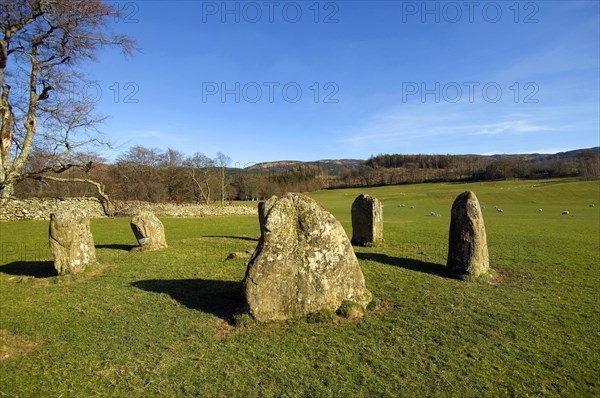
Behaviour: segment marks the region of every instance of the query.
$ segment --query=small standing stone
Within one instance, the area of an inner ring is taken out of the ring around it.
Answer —
[[[50,215],[49,234],[49,240],[50,248],[54,257],[54,267],[59,275],[71,274],[75,274],[83,271],[87,265],[96,261],[96,253],[88,219],[82,212],[70,210],[71,211],[58,211]]]
[[[135,251],[152,251],[167,248],[163,224],[152,212],[148,211],[142,210],[133,217],[131,221],[131,227],[136,238],[140,246],[131,250]]]
[[[479,203],[477,198],[473,192],[468,191],[459,195],[453,203],[451,213],[451,220],[449,234],[449,242],[447,266],[450,272],[459,276],[466,276],[476,278],[489,271],[489,258],[486,234],[483,218]]]
[[[383,241],[383,212],[381,203],[378,199],[361,193],[355,200],[352,205],[351,213],[352,219],[352,245],[363,246],[376,243]]]

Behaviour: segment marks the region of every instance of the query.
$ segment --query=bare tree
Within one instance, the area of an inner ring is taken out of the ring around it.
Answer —
[[[187,178],[186,177],[182,170],[185,157],[183,153],[168,147],[165,153],[164,176],[167,188],[169,198],[171,201],[180,202],[183,198],[183,192],[185,188]]]
[[[135,50],[133,41],[125,36],[105,33],[105,28],[109,17],[114,17],[118,10],[98,0],[12,0],[0,2],[0,85],[2,92],[0,98],[0,198],[13,195],[15,183],[27,178],[35,178],[41,181],[70,181],[70,179],[50,175],[62,173],[73,168],[90,169],[91,164],[75,162],[71,154],[78,149],[86,149],[91,144],[101,144],[96,126],[103,119],[93,114],[93,103],[76,91],[87,82],[77,68],[81,62],[95,59],[95,54],[100,47],[117,46],[129,55]],[[30,152],[36,148],[48,154],[48,162],[41,168],[27,167]],[[85,182],[96,186],[101,197],[107,199],[100,184],[88,178],[80,178],[77,182]]]
[[[201,153],[195,153],[192,157],[188,158],[184,163],[187,172],[193,184],[194,199],[198,205],[202,199],[206,204],[210,204],[211,192],[211,182],[213,175],[214,165],[214,161]]]
[[[168,197],[168,193],[161,174],[161,168],[168,162],[167,155],[158,148],[149,148],[141,146],[133,146],[127,151],[121,154],[117,159],[116,168],[115,172],[121,182],[120,190],[122,195],[129,200],[134,199],[155,202],[160,202],[165,201]]]
[[[168,161],[167,155],[157,148],[150,148],[139,145],[132,146],[128,151],[121,154],[117,159],[117,164],[132,164],[157,169]]]
[[[220,168],[220,187],[221,205],[223,205],[225,200],[226,187],[225,180],[225,169],[231,162],[231,158],[228,156],[218,151],[215,161],[216,166]]]
[[[582,177],[583,178],[588,180],[600,178],[600,151],[597,147],[593,149],[590,149],[581,151],[579,155],[577,160],[578,164],[578,170]]]

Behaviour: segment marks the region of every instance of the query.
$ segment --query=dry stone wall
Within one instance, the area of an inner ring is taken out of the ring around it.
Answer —
[[[153,203],[137,201],[123,202],[117,201],[112,203],[114,204],[114,216],[132,217],[140,211],[148,211],[153,212],[156,216],[171,217],[194,217],[215,216],[238,215],[257,215],[257,207],[233,205],[227,205],[223,206],[215,205],[176,204],[170,203]]]
[[[87,218],[95,218],[106,217],[99,199],[93,198],[78,198],[60,199],[56,198],[40,199],[34,198],[32,199],[0,199],[0,221],[6,221],[26,219],[39,220],[50,220],[50,214],[65,208],[81,211]],[[141,210],[151,211],[158,216],[169,217],[196,217],[230,215],[257,215],[256,207],[232,205],[218,206],[186,204],[152,203],[137,201],[130,202],[114,201],[114,216],[125,217],[131,217]]]
[[[50,199],[40,199],[34,198],[32,199],[0,199],[0,220],[5,221],[26,219],[39,220],[50,220],[50,213],[56,213],[66,209],[75,210],[89,218],[96,218],[104,216],[104,212],[101,204],[98,199],[92,198],[72,198],[63,200],[54,198]]]

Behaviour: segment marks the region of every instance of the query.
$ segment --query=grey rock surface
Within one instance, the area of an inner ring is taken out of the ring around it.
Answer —
[[[163,223],[150,211],[142,210],[132,218],[130,225],[135,236],[140,246],[133,249],[135,251],[152,251],[167,248],[167,246]]]
[[[476,278],[485,273],[489,270],[489,258],[486,233],[482,214],[478,199],[473,192],[468,191],[459,195],[453,203],[451,211],[451,220],[449,234],[449,242],[447,263],[448,271],[453,274],[470,276]]]
[[[249,263],[244,281],[244,290],[251,314],[259,321],[279,320],[302,316],[321,309],[336,310],[344,300],[354,301],[364,308],[372,298],[371,293],[366,289],[364,277],[352,247],[341,224],[328,212],[310,198],[301,194],[288,194],[280,198],[274,200],[265,216],[264,233]]]
[[[351,244],[361,246],[379,243],[383,241],[383,208],[381,203],[377,198],[364,194],[360,194],[355,200],[352,205],[351,211],[352,223],[352,237]]]
[[[50,248],[54,258],[54,267],[59,275],[75,274],[83,271],[87,265],[96,261],[96,253],[88,218],[81,212],[74,210],[63,210],[51,214],[49,228],[49,240]]]

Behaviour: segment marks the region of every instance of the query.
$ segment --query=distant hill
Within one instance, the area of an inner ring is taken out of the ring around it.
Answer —
[[[579,155],[582,151],[591,151],[595,153],[600,153],[600,147],[595,147],[589,148],[580,149],[552,154],[541,154],[537,153],[529,154],[525,154],[529,163],[540,163],[548,161],[553,159],[572,160],[576,160]],[[515,156],[520,156],[519,154]]]
[[[309,161],[305,162],[292,160],[286,160],[258,163],[246,168],[245,170],[259,174],[278,174],[301,165],[310,165],[317,166],[327,171],[328,175],[338,175],[342,169],[358,169],[364,164],[365,160],[353,159],[323,159],[325,160]],[[546,162],[555,159],[572,160],[576,160],[580,153],[585,150],[592,151],[596,153],[600,153],[600,147],[595,147],[591,148],[586,148],[552,154],[542,154],[538,153],[524,154],[506,154],[484,155],[468,155],[466,156],[480,157],[486,159],[490,159],[523,158],[529,163],[533,164]]]
[[[310,165],[319,167],[331,175],[336,175],[343,169],[358,169],[363,162],[362,160],[352,159],[342,159],[336,160],[327,159],[323,160],[311,161],[306,162],[290,160],[258,163],[246,168],[247,171],[251,171],[263,174],[277,174],[301,165]]]

